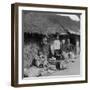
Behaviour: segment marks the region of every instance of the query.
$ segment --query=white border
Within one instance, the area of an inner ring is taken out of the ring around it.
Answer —
[[[18,22],[19,26],[18,28],[19,36],[18,45],[19,49],[18,58],[18,67],[19,65],[18,72],[18,83],[21,84],[40,83],[53,82],[57,82],[70,81],[74,81],[85,80],[85,11],[83,10],[66,9],[62,9],[48,8],[33,7],[27,7],[19,6],[18,9],[18,19],[19,17]],[[26,10],[41,11],[48,11],[52,12],[50,11],[55,12],[64,12],[71,13],[69,12],[73,13],[71,12],[76,13],[82,13],[81,18],[81,31],[80,29],[81,33],[80,31],[81,37],[81,48],[80,63],[80,74],[78,77],[77,75],[73,76],[54,76],[53,79],[50,75],[50,77],[36,78],[30,79],[32,78],[28,79],[30,78],[24,79],[22,79],[22,10]]]

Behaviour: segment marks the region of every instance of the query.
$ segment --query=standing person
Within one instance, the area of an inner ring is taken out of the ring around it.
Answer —
[[[54,47],[54,41],[52,41],[50,45],[50,53],[53,57],[54,53],[54,49],[55,45]]]
[[[55,38],[53,45],[54,43],[54,52],[60,52],[61,48],[61,44],[59,38],[59,33],[56,33],[56,40]]]
[[[65,45],[65,39],[62,39],[61,43],[61,47],[62,51],[64,51]]]
[[[61,46],[60,48],[61,44],[59,38],[59,33],[56,33],[56,39],[54,41],[54,55],[56,59],[56,67],[59,71],[60,69],[60,62],[57,62],[60,60],[61,56]]]
[[[49,52],[49,45],[48,41],[47,36],[45,36],[42,41],[42,43],[41,47],[44,55],[46,55],[48,58]]]

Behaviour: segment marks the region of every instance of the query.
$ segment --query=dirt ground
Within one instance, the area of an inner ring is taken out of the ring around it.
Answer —
[[[38,68],[34,67],[32,67],[25,71],[26,74],[28,74],[28,77],[37,77],[50,76],[55,76],[68,75],[80,75],[80,60],[78,57],[77,59],[73,59],[73,63],[72,61],[67,64],[67,68],[62,70],[54,70],[56,71],[52,70],[46,70],[46,71],[43,69]]]
[[[58,71],[54,71],[56,72],[52,73],[52,76],[61,75],[79,75],[80,73],[80,59],[79,58],[74,60],[76,62],[71,62],[68,64],[67,69],[62,70]]]

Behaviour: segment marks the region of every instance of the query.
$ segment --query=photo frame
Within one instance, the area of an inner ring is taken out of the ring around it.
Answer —
[[[21,3],[15,3],[11,5],[11,85],[15,87],[30,86],[52,85],[64,84],[85,83],[89,82],[88,81],[88,73],[87,69],[88,65],[87,54],[87,23],[88,25],[87,20],[88,19],[87,14],[88,12],[87,7],[76,6],[72,6],[52,5],[37,4]]]

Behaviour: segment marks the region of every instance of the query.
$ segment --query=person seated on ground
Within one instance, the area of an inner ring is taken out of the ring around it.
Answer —
[[[48,69],[51,70],[56,71],[56,58],[52,56],[53,57],[49,58]]]
[[[46,54],[45,56],[40,50],[39,55],[39,56],[41,63],[41,67],[46,67],[48,63],[47,58]]]
[[[38,51],[38,55],[35,55],[35,57],[33,61],[34,61],[34,64],[33,65],[38,67],[41,68],[46,67],[48,63],[47,60],[47,56],[42,53],[42,51]]]
[[[48,59],[49,57],[48,61],[50,62],[53,61],[56,61],[56,59],[54,55],[54,52],[52,52],[52,48],[49,52]]]
[[[68,54],[68,55],[70,59],[69,61],[73,63],[75,62],[75,56],[74,52],[70,51]]]
[[[66,62],[67,62],[68,64],[69,60],[68,52],[63,51],[62,54],[63,55]]]
[[[61,49],[59,52],[55,52],[55,55],[54,55],[56,59],[56,66],[57,70],[59,70],[63,69],[64,59],[65,59],[63,55]]]
[[[37,53],[34,57],[33,61],[32,62],[32,66],[34,66],[39,67],[39,66],[41,62],[40,63],[40,59]]]
[[[62,53],[65,58],[65,61],[70,62],[75,62],[72,60],[75,60],[75,55],[73,51],[69,51],[67,52],[63,51],[63,53]]]
[[[40,76],[41,72],[41,69],[35,66],[30,66],[30,68],[24,68],[24,77],[36,77]]]
[[[55,71],[56,69],[56,65],[55,67],[56,61],[56,59],[54,55],[54,52],[52,52],[52,49],[50,49],[48,57],[48,65],[49,71],[52,70],[50,71]]]

